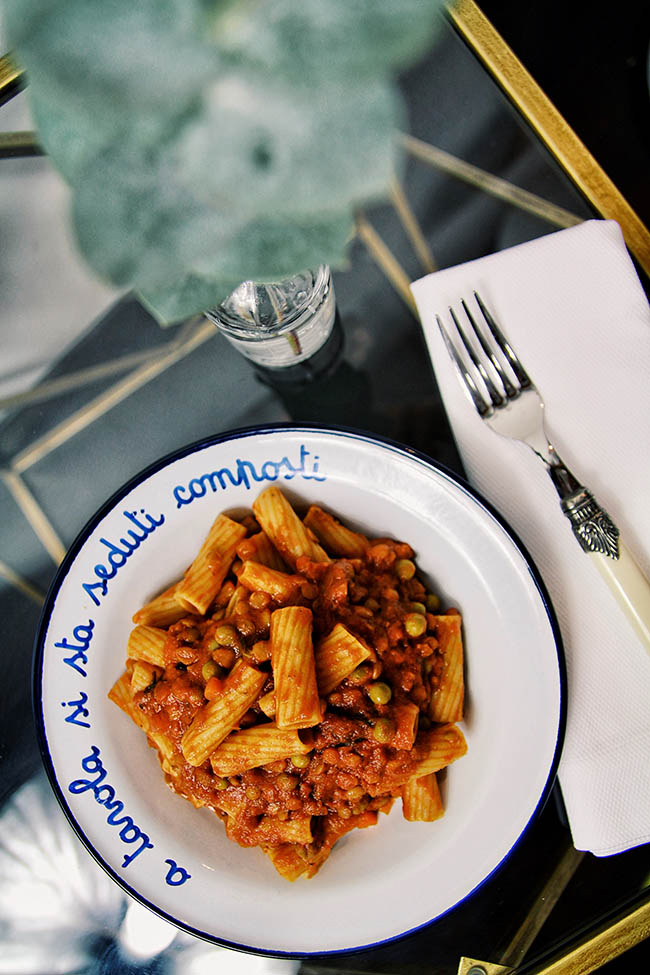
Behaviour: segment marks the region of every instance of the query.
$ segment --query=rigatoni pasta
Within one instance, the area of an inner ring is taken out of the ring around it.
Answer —
[[[231,733],[210,755],[211,766],[218,776],[232,776],[252,768],[263,766],[279,760],[309,754],[313,747],[310,741],[301,739],[298,730],[278,727],[276,723],[265,723]]]
[[[433,721],[444,723],[460,721],[463,715],[464,693],[463,654],[460,617],[456,615],[449,616],[438,616],[436,620],[436,633],[440,642],[443,664],[438,685],[433,692],[431,700],[430,716]]]
[[[316,649],[315,659],[318,687],[321,695],[326,696],[355,670],[357,666],[372,655],[370,648],[341,623],[337,623],[328,634],[321,639]]]
[[[157,627],[168,627],[186,615],[186,608],[176,599],[176,593],[180,585],[180,580],[145,605],[134,615],[133,622]]]
[[[180,765],[180,759],[172,741],[160,731],[156,730],[148,714],[142,711],[136,704],[137,698],[134,694],[131,684],[129,671],[125,671],[115,683],[108,693],[109,699],[125,712],[147,735],[150,742],[157,750],[163,771],[168,775],[174,775]]]
[[[407,820],[431,823],[445,813],[437,773],[465,754],[468,745],[457,723],[462,720],[464,696],[462,622],[456,609],[438,613],[439,601],[419,576],[410,544],[385,537],[369,537],[345,525],[319,505],[311,505],[304,520],[275,484],[253,501],[253,514],[239,520],[219,514],[185,576],[137,612],[126,649],[126,669],[108,695],[143,730],[156,750],[169,786],[199,808],[211,808],[223,822],[229,838],[245,847],[259,846],[286,880],[315,876],[341,836],[353,829],[370,827],[398,801]]]
[[[354,558],[363,556],[369,546],[369,540],[360,533],[355,532],[343,525],[340,521],[317,505],[311,505],[305,517],[304,524],[312,530],[325,549],[334,556]]]
[[[131,673],[130,686],[132,695],[145,690],[155,683],[156,679],[160,674],[160,669],[144,661],[136,660]]]
[[[199,551],[174,593],[175,599],[188,611],[204,614],[214,599],[229,571],[236,553],[237,546],[246,534],[246,527],[222,514],[217,517]]]
[[[456,725],[443,725],[435,727],[427,732],[423,732],[414,749],[416,762],[412,769],[413,775],[418,778],[446,767],[458,758],[465,754],[467,747],[464,735]]]
[[[440,790],[435,773],[432,772],[420,778],[411,778],[402,788],[402,806],[404,818],[412,822],[419,821],[432,822],[441,817],[444,812]]]
[[[253,504],[253,511],[264,531],[282,557],[290,566],[295,567],[298,557],[305,556],[314,561],[330,561],[327,553],[315,540],[305,525],[296,514],[288,500],[277,487],[272,486],[266,489]]]
[[[238,546],[237,553],[242,562],[258,563],[279,571],[286,571],[286,564],[265,532],[261,531],[248,537]]]
[[[239,584],[252,592],[256,591],[268,594],[277,605],[295,602],[301,591],[301,587],[305,580],[299,576],[289,574],[283,571],[273,569],[261,563],[247,560],[243,562],[242,568],[238,576]]]
[[[317,683],[312,637],[313,614],[306,606],[280,607],[272,613],[270,627],[271,662],[275,692],[275,719],[279,728],[308,728],[320,723],[322,712]]]
[[[257,699],[265,680],[265,674],[242,659],[237,662],[216,695],[201,706],[194,716],[181,741],[182,752],[187,762],[194,766],[199,766],[208,760],[214,750],[239,723],[241,719]]]
[[[164,668],[165,664],[164,649],[167,639],[167,631],[161,628],[140,624],[131,631],[127,645],[127,658],[144,661]]]

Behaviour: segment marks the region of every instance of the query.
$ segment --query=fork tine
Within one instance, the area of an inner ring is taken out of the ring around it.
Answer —
[[[494,408],[498,408],[502,406],[504,402],[503,397],[499,392],[493,382],[483,364],[476,355],[466,336],[464,331],[461,326],[453,309],[450,306],[449,311],[465,349],[473,365],[480,375],[485,385]]]
[[[455,365],[457,372],[467,391],[477,411],[482,418],[491,413],[491,409],[485,401],[474,380],[458,353],[445,328],[439,316],[436,314],[436,320],[448,352]]]
[[[520,391],[513,386],[503,369],[494,351],[488,344],[484,336],[478,327],[464,299],[461,303],[482,350],[489,359],[494,369],[500,380],[508,400],[514,399],[518,396]]]
[[[474,290],[474,296],[482,313],[488,327],[499,347],[509,363],[523,390],[532,386],[532,382],[514,351],[501,331],[497,323],[483,302],[479,294]]]

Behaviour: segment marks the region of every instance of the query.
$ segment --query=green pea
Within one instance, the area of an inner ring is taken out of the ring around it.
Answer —
[[[229,785],[228,781],[224,778],[220,777],[216,777],[214,781],[214,787],[219,790],[225,790]]]
[[[411,603],[411,611],[423,615],[426,613],[426,607],[423,603],[415,601]]]
[[[207,651],[211,653],[213,651],[220,645],[215,638],[211,638],[208,642],[206,646]]]
[[[393,721],[389,718],[382,717],[377,720],[373,727],[373,736],[375,740],[383,744],[388,743],[393,737],[395,733],[395,726]]]
[[[207,682],[212,676],[217,676],[219,672],[219,668],[217,664],[212,660],[207,660],[204,664],[202,668],[202,675],[203,679]]]
[[[346,795],[347,799],[353,802],[360,800],[365,794],[365,789],[361,786],[357,786],[347,790]]]
[[[440,600],[438,596],[432,593],[428,593],[426,597],[426,603],[427,609],[431,612],[435,612],[439,609],[440,605]]]
[[[371,663],[363,662],[357,666],[353,672],[349,676],[349,680],[355,683],[363,683],[371,677],[373,668]]]
[[[261,794],[261,790],[257,786],[253,785],[250,785],[245,788],[245,793],[248,799],[254,801],[259,798]]]
[[[379,705],[384,705],[388,703],[392,696],[392,691],[389,685],[383,682],[377,682],[369,685],[367,689],[368,695],[374,704]]]
[[[279,773],[276,778],[276,783],[279,788],[289,791],[297,787],[298,783],[298,779],[296,777],[283,773]]]
[[[405,581],[412,579],[415,574],[416,567],[413,561],[409,559],[399,559],[395,564],[395,570],[397,575],[400,580]]]
[[[405,629],[408,635],[415,638],[422,636],[425,632],[427,627],[426,617],[419,613],[410,613],[405,617],[404,624]]]
[[[232,647],[237,646],[241,643],[241,640],[238,632],[231,624],[222,624],[215,629],[215,637],[220,645]]]
[[[295,767],[300,768],[304,768],[308,766],[310,762],[310,754],[298,754],[291,757],[291,762]]]

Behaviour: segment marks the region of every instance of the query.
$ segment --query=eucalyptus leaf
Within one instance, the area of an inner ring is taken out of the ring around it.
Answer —
[[[301,86],[317,86],[335,79],[342,83],[352,82],[358,85],[363,79],[385,75],[393,68],[401,68],[411,63],[430,46],[433,31],[439,19],[441,4],[432,0],[291,0],[249,0],[234,5],[218,22],[219,36],[216,40],[221,51],[236,61]]]
[[[187,0],[6,0],[6,21],[12,45],[26,72],[40,141],[71,186],[73,223],[81,250],[95,271],[111,283],[136,289],[161,320],[175,321],[220,303],[244,278],[270,282],[320,263],[343,264],[356,206],[386,193],[397,162],[393,132],[405,119],[391,72],[415,59],[430,43],[441,0]]]

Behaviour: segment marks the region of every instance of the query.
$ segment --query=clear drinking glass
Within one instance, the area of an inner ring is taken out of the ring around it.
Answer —
[[[306,270],[280,282],[264,283],[244,281],[220,306],[205,313],[238,351],[253,362],[260,377],[271,384],[300,384],[322,376],[331,369],[339,355],[342,343],[342,334],[337,315],[335,295],[329,266],[321,265],[313,270]]]

